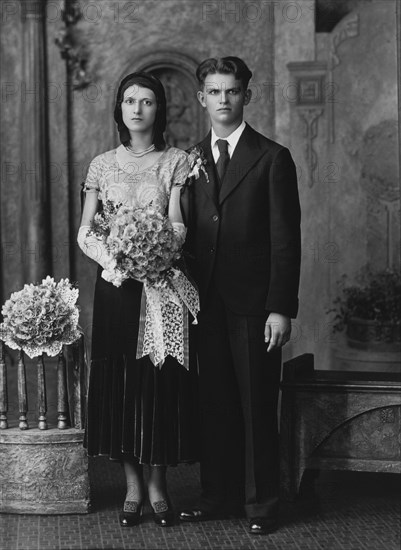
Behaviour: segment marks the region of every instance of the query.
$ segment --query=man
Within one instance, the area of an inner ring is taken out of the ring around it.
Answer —
[[[200,504],[194,509],[181,512],[181,521],[198,521],[225,516],[236,511],[245,504],[250,534],[263,534],[273,531],[277,525],[279,479],[277,409],[281,363],[281,347],[290,339],[291,319],[297,314],[300,259],[300,213],[295,166],[288,150],[258,133],[243,121],[243,110],[252,97],[248,85],[252,73],[243,61],[235,56],[218,59],[207,59],[198,67],[197,76],[200,87],[197,98],[209,114],[212,127],[211,131],[192,153],[198,162],[198,168],[183,192],[182,205],[188,226],[187,245],[193,275],[199,287],[201,306],[198,343],[202,424],[201,480],[202,492]]]

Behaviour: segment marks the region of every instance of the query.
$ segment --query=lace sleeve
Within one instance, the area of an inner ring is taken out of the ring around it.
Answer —
[[[178,153],[177,158],[172,177],[172,186],[181,186],[185,183],[189,173],[190,169],[188,161],[188,155],[183,151],[179,150]]]
[[[91,192],[95,192],[100,193],[100,178],[101,170],[100,161],[99,157],[95,157],[90,164],[85,182],[82,190],[86,193]]]

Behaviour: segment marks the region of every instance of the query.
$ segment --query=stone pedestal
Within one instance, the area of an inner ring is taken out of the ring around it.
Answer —
[[[11,428],[0,432],[0,513],[57,514],[83,514],[89,512],[89,494],[88,461],[85,449],[82,446],[84,430],[70,429],[63,430],[51,429],[44,431],[35,428],[24,432],[17,428]]]
[[[297,496],[303,473],[307,470],[341,470],[401,473],[401,455],[399,441],[401,414],[401,375],[396,373],[326,371],[314,370],[312,354],[304,354],[284,364],[283,374],[280,428],[281,458],[281,480],[283,497],[292,500]]]

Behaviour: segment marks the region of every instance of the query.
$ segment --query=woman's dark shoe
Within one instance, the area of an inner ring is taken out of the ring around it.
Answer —
[[[125,501],[123,509],[119,516],[120,525],[124,527],[130,527],[139,524],[142,518],[143,508],[143,504],[136,501]]]
[[[154,522],[158,525],[164,527],[172,526],[175,521],[175,516],[170,502],[167,498],[162,500],[158,501],[151,504],[153,515]]]

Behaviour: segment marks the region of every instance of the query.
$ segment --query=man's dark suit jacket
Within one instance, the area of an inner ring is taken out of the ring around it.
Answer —
[[[190,271],[199,287],[201,303],[205,300],[212,277],[227,306],[232,312],[242,315],[266,315],[269,311],[292,317],[296,317],[298,306],[298,291],[300,268],[300,212],[295,165],[288,149],[270,140],[246,125],[235,149],[220,188],[211,149],[211,133],[197,146],[202,149],[207,160],[208,182],[202,170],[198,179],[192,178],[189,185],[183,188],[181,202],[185,222],[188,228],[186,246]]]

